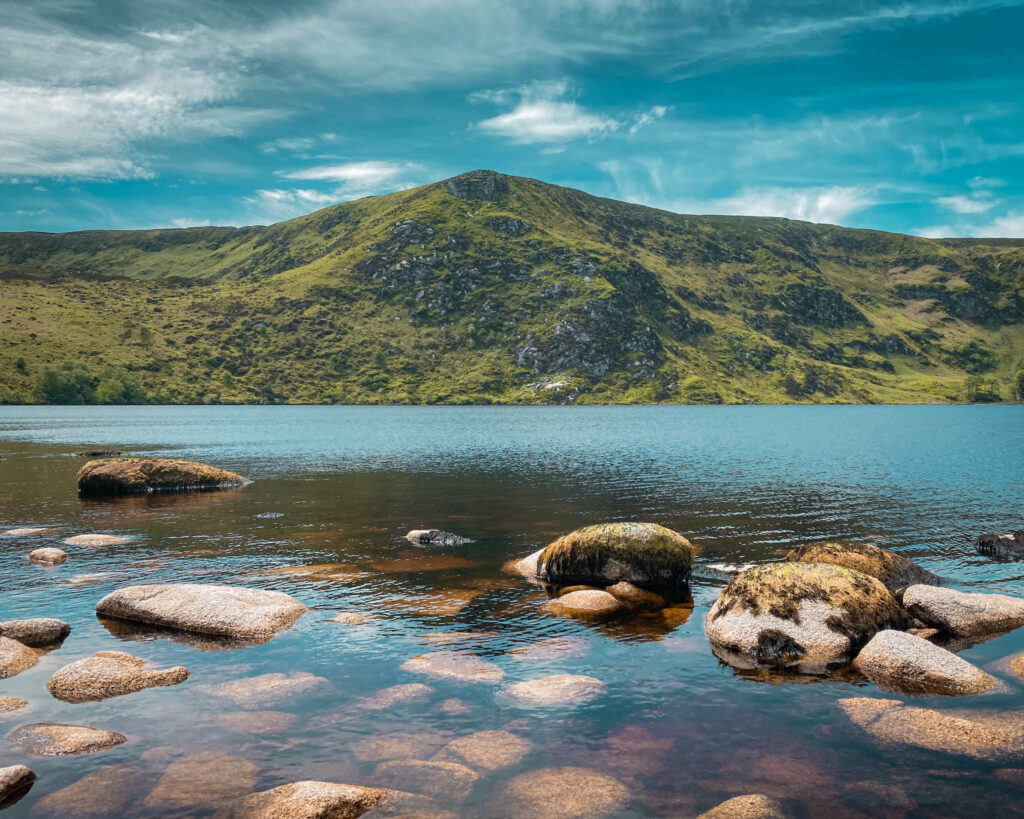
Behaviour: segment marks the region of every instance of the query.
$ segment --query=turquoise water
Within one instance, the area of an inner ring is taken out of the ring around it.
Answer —
[[[247,761],[234,787],[260,790],[299,779],[375,784],[382,751],[366,740],[413,732],[417,755],[430,755],[452,737],[502,727],[533,742],[533,751],[513,766],[481,776],[466,799],[440,803],[460,817],[499,813],[501,789],[510,778],[551,765],[590,767],[624,783],[632,799],[618,816],[692,816],[742,792],[782,796],[799,816],[975,816],[978,804],[1016,816],[1021,793],[995,770],[1017,764],[983,764],[944,754],[878,747],[845,722],[835,702],[879,693],[869,683],[843,673],[822,680],[735,672],[711,655],[701,622],[722,584],[702,579],[693,582],[694,613],[684,623],[646,620],[592,626],[541,612],[545,592],[500,571],[505,560],[531,552],[572,528],[605,520],[652,520],[682,532],[702,548],[700,562],[778,560],[793,545],[827,538],[863,538],[900,551],[962,588],[1024,595],[1021,562],[997,562],[973,553],[973,539],[981,532],[1024,528],[1024,407],[599,407],[600,408],[0,407],[0,529],[39,524],[56,528],[52,534],[0,541],[0,617],[61,616],[75,629],[62,648],[44,656],[37,667],[0,683],[0,694],[31,701],[30,710],[0,716],[6,731],[26,722],[73,722],[120,731],[130,738],[105,752],[70,758],[27,758],[15,745],[0,741],[0,765],[25,762],[41,777],[8,815],[67,815],[67,803],[42,799],[92,774],[105,800],[94,806],[103,815],[212,815],[224,789],[200,789],[174,804],[152,799],[153,787],[170,765],[205,750]],[[209,652],[153,634],[112,634],[93,615],[96,600],[117,587],[142,582],[209,580],[283,590],[314,608],[295,627],[261,647]],[[73,480],[85,447],[188,456],[246,474],[254,483],[240,491],[112,502],[78,501]],[[91,704],[67,705],[48,697],[44,682],[61,665],[103,649],[118,649],[193,672],[188,683]],[[241,709],[208,693],[201,686],[269,672],[309,672],[328,681],[269,710],[294,715],[287,727],[263,734],[224,728],[224,715]],[[537,710],[511,706],[494,695],[503,685],[552,673],[590,674],[608,688],[587,704]],[[407,658],[443,647],[493,660],[506,676],[500,685],[431,679],[399,669]],[[69,549],[68,563],[53,570],[30,566],[24,555],[76,533],[115,532],[131,538],[126,546]],[[938,709],[1024,707],[1024,687],[1002,672],[1006,690],[979,698],[919,700]],[[964,650],[962,657],[984,667],[1024,650],[1023,631]],[[476,539],[463,548],[413,548],[402,537],[410,528],[441,527]],[[376,692],[398,684],[427,683],[422,698],[368,711],[366,703]],[[519,650],[553,638],[569,649],[559,657],[523,660]],[[365,626],[344,626],[326,621],[343,610],[371,617]],[[320,573],[277,573],[276,569],[340,563]],[[68,584],[76,574],[107,574],[85,584]],[[100,789],[96,772],[112,772]]]

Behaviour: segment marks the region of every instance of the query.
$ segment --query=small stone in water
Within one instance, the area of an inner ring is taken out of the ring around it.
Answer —
[[[498,699],[512,704],[525,706],[538,705],[556,705],[574,702],[586,702],[602,694],[607,686],[600,680],[589,676],[566,674],[558,674],[512,684],[498,693]]]
[[[22,709],[28,705],[28,701],[22,698],[5,696],[0,696],[0,714],[6,714],[6,713]]]
[[[345,612],[339,614],[333,618],[330,618],[327,622],[339,623],[344,625],[355,626],[362,625],[368,622],[368,618],[364,615],[352,612]]]
[[[0,622],[0,635],[16,640],[27,646],[34,648],[41,648],[55,646],[63,642],[71,631],[71,626],[64,621],[54,618],[33,618],[22,620],[13,620]]]
[[[64,550],[53,547],[46,547],[34,550],[28,554],[29,562],[37,565],[48,566],[55,566],[63,564],[67,559],[67,554]]]
[[[724,802],[712,809],[699,815],[697,819],[787,819],[788,814],[783,807],[777,800],[761,794],[755,794],[735,797]]]
[[[12,677],[34,666],[38,661],[38,655],[34,651],[18,641],[0,636],[0,679]]]
[[[295,714],[277,711],[241,711],[221,714],[217,716],[215,722],[219,726],[236,733],[263,735],[285,733],[297,718]]]
[[[629,791],[618,779],[591,770],[577,767],[552,767],[523,774],[512,779],[491,805],[487,815],[497,817],[529,817],[533,819],[592,819],[613,815],[621,811],[629,801]]]
[[[84,534],[67,538],[62,542],[66,545],[94,547],[120,545],[129,542],[127,537],[105,534]]]
[[[492,771],[518,764],[533,748],[532,742],[509,732],[498,730],[487,730],[468,735],[451,741],[443,748],[445,753],[458,755],[459,760],[479,769]]]
[[[405,671],[430,675],[435,677],[456,679],[473,682],[499,682],[505,673],[495,664],[470,654],[462,654],[457,652],[441,651],[418,656],[408,660],[400,667]]]
[[[477,773],[465,766],[458,763],[438,761],[396,760],[382,763],[375,771],[373,781],[385,787],[450,799],[454,801],[463,801],[469,794],[479,777]]]
[[[76,755],[101,751],[113,747],[126,741],[127,737],[120,733],[83,726],[48,723],[36,723],[19,727],[10,733],[6,739],[19,745],[27,752],[44,756],[57,756]]]
[[[384,710],[392,707],[397,704],[422,699],[433,693],[434,689],[427,685],[420,683],[412,683],[393,686],[384,689],[369,697],[364,698],[358,702],[358,708],[369,711]]]
[[[72,663],[61,668],[53,674],[47,684],[47,690],[57,699],[72,703],[90,702],[130,694],[150,688],[175,685],[184,682],[189,676],[188,670],[181,666],[168,669],[147,669],[145,660],[123,652],[101,651],[92,656]]]
[[[30,769],[23,765],[16,765],[0,768],[0,811],[16,803],[28,792],[36,778],[35,774]]]
[[[153,790],[143,802],[147,808],[208,810],[252,792],[258,768],[247,759],[215,751],[204,751],[171,763]]]

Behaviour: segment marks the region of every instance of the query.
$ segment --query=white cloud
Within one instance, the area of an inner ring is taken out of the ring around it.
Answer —
[[[974,230],[970,235],[989,238],[1024,238],[1024,214],[1018,213],[1011,213],[1001,217],[997,218],[990,223]]]
[[[919,228],[912,231],[915,234],[924,238],[937,239],[954,237],[963,234],[950,225],[943,225],[937,225],[923,228]]]
[[[617,129],[623,124],[619,121],[604,115],[588,111],[573,100],[567,98],[570,89],[564,81],[529,84],[514,90],[518,97],[518,102],[512,110],[479,122],[476,127],[492,135],[506,138],[516,144],[549,143],[563,143],[582,138],[592,138]],[[490,91],[470,98],[475,100],[511,102],[512,92]]]
[[[979,189],[1003,187],[1007,184],[1006,180],[1000,178],[976,176],[968,180],[968,185],[973,189]]]
[[[995,202],[968,196],[960,195],[941,197],[936,200],[936,204],[944,208],[960,214],[978,214],[983,213],[989,210],[994,206]]]
[[[256,201],[276,203],[292,203],[304,205],[323,205],[337,201],[333,195],[309,189],[294,189],[290,190],[276,189],[262,189],[256,191]]]
[[[416,167],[410,163],[403,163],[373,160],[330,165],[323,165],[280,173],[284,178],[302,180],[328,181],[357,184],[363,186],[377,186],[393,180],[402,173]]]
[[[666,106],[656,105],[636,117],[629,129],[629,135],[633,135],[642,128],[657,120],[663,118],[667,113],[670,108]]]
[[[840,224],[849,216],[879,203],[877,188],[869,186],[815,186],[799,188],[775,187],[743,190],[732,196],[706,203],[706,207],[717,213],[743,215],[784,217],[798,220],[823,223]]]
[[[209,226],[213,223],[206,219],[198,219],[190,217],[179,217],[171,220],[171,225],[176,228],[202,227]]]

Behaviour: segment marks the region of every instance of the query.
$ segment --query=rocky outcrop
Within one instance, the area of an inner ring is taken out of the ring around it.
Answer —
[[[208,491],[240,487],[250,482],[240,475],[202,463],[170,458],[120,458],[90,461],[81,468],[77,476],[79,494],[91,497],[148,494],[162,492]]]
[[[443,546],[447,547],[460,546],[473,542],[472,539],[437,529],[427,529],[423,530],[412,530],[406,535],[406,539],[417,545],[428,546]]]
[[[724,802],[708,811],[700,814],[696,819],[787,819],[789,814],[778,800],[761,794],[753,794],[735,797]]]
[[[6,739],[18,745],[26,752],[43,756],[58,756],[77,755],[102,751],[125,742],[128,738],[120,733],[84,726],[49,723],[35,723],[22,726],[9,733]]]
[[[1024,529],[1005,534],[983,534],[975,541],[975,549],[980,554],[995,557],[1024,557]]]
[[[605,591],[594,589],[586,589],[569,592],[545,603],[543,608],[553,613],[571,616],[588,617],[606,617],[616,613],[622,609],[622,605],[615,596]]]
[[[34,666],[38,661],[38,655],[31,649],[16,640],[0,636],[0,679],[12,677]]]
[[[426,654],[411,658],[403,663],[401,667],[404,671],[423,674],[438,678],[447,678],[473,682],[497,683],[503,678],[504,672],[496,665],[473,655],[450,651],[440,651]]]
[[[946,588],[938,588],[916,584],[905,591],[903,597],[904,607],[914,616],[927,625],[938,629],[943,632],[961,637],[978,637],[997,634],[1012,630],[1024,625],[1024,599],[1004,595],[981,593],[965,593]]]
[[[590,676],[569,674],[556,674],[540,678],[519,682],[502,689],[497,696],[499,700],[508,704],[526,706],[544,706],[586,702],[595,698],[606,690],[606,685],[600,680]]]
[[[915,584],[938,585],[939,580],[937,576],[915,564],[901,555],[868,543],[852,542],[826,542],[803,546],[789,552],[786,560],[804,563],[823,563],[840,566],[877,578],[892,592]]]
[[[293,672],[285,673],[275,672],[221,683],[199,686],[199,690],[211,695],[228,700],[244,708],[259,709],[276,705],[330,684],[327,679],[304,672]]]
[[[47,688],[54,698],[71,703],[80,703],[100,700],[129,694],[150,688],[174,685],[184,682],[189,676],[188,670],[180,666],[168,669],[147,669],[145,660],[123,652],[101,651],[88,658],[77,661],[63,667],[53,674],[47,684]]]
[[[595,819],[619,814],[630,800],[629,790],[618,780],[605,774],[579,767],[552,767],[529,772],[513,778],[489,807],[486,815],[508,819],[526,817],[533,819]]]
[[[680,587],[688,582],[695,549],[685,537],[660,525],[649,523],[610,523],[582,528],[560,538],[543,550],[538,561],[539,576],[556,586],[578,584],[606,586],[625,581],[646,588]]]
[[[713,645],[761,664],[831,663],[845,660],[880,630],[905,627],[907,618],[897,602],[879,580],[856,571],[834,565],[785,562],[756,567],[742,572],[726,586],[705,618],[706,631]]]
[[[217,819],[355,819],[376,805],[388,793],[383,789],[354,786],[320,781],[302,781],[284,785],[241,798],[217,815]]]
[[[31,618],[23,620],[12,620],[0,622],[0,636],[16,640],[24,645],[34,648],[46,648],[60,645],[70,633],[71,627],[67,622],[54,618]]]
[[[307,610],[306,606],[284,593],[218,584],[161,584],[132,586],[119,589],[100,600],[96,608],[96,615],[200,634],[232,638],[253,642],[264,642],[272,638],[278,631],[289,628]]]
[[[877,633],[863,648],[854,661],[854,667],[881,688],[901,693],[921,695],[944,695],[957,696],[982,693],[994,689],[997,681],[988,674],[952,653],[922,638],[905,632],[885,630]]]
[[[67,559],[67,554],[65,551],[55,547],[45,547],[31,551],[28,556],[29,562],[37,565],[48,566],[55,566],[63,564]]]
[[[14,765],[7,767],[0,768],[0,810],[7,808],[19,801],[29,790],[36,778],[34,772],[24,765]]]
[[[509,193],[509,187],[507,177],[490,170],[475,170],[447,180],[446,187],[449,193],[457,199],[496,201]]]

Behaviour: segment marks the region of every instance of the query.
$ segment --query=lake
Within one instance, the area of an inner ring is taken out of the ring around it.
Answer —
[[[10,816],[212,816],[230,796],[309,778],[357,785],[394,784],[402,760],[452,759],[449,741],[475,732],[504,730],[526,740],[526,753],[465,783],[436,785],[433,800],[408,813],[490,817],[511,811],[502,791],[516,776],[550,767],[579,766],[612,777],[629,791],[623,817],[694,816],[735,795],[761,792],[784,799],[796,816],[955,816],[1024,814],[1024,761],[987,763],[936,751],[879,746],[846,720],[836,704],[843,697],[889,696],[849,671],[818,677],[735,671],[712,655],[702,624],[724,581],[694,577],[692,614],[591,624],[545,613],[545,590],[501,571],[503,565],[582,525],[615,520],[648,520],[676,529],[701,548],[698,564],[779,560],[795,545],[829,539],[864,539],[900,552],[962,589],[1024,595],[1024,564],[975,555],[972,541],[983,532],[1024,528],[1024,406],[772,407],[0,407],[0,529],[44,525],[54,531],[24,538],[2,537],[0,619],[52,616],[73,624],[70,638],[31,669],[0,683],[0,695],[26,698],[30,708],[1,715],[3,734],[26,722],[67,722],[121,731],[129,741],[110,750],[74,757],[31,757],[0,740],[0,765],[28,764],[40,778]],[[93,613],[97,600],[122,585],[186,581],[222,582],[287,592],[312,608],[296,625],[263,645],[220,651],[157,634],[106,627]],[[214,493],[86,501],[75,495],[76,451],[99,448],[185,457],[222,466],[254,479],[246,488]],[[44,685],[56,668],[101,650],[125,650],[162,666],[185,665],[192,673],[187,683],[73,706],[51,698]],[[1024,650],[1024,629],[964,650],[960,656],[1006,680],[1005,688],[977,698],[899,698],[935,709],[1021,710],[1024,682],[992,665]],[[555,673],[588,674],[607,686],[591,701],[558,707],[527,707],[498,694],[506,685]],[[248,711],[204,687],[271,672],[305,672],[323,680],[290,698]],[[504,675],[496,684],[434,678],[400,668],[411,657],[443,649],[492,661]],[[27,552],[89,531],[125,535],[126,546],[68,548],[69,560],[55,569],[28,564]],[[474,539],[472,544],[449,548],[412,546],[403,535],[416,528],[440,528]],[[366,615],[363,626],[327,622],[342,611]],[[564,816],[555,792],[550,816]]]

